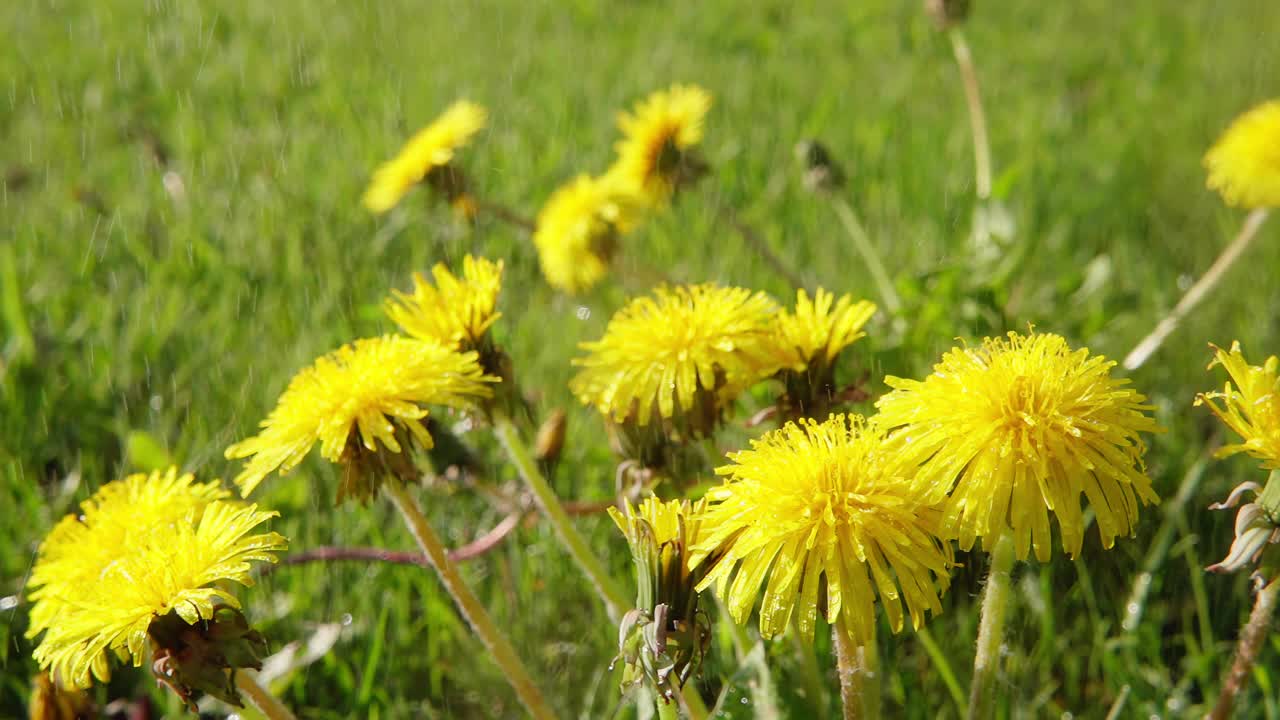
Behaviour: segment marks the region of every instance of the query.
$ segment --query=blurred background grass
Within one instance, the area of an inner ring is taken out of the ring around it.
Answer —
[[[803,190],[790,148],[801,138],[820,138],[850,175],[844,196],[860,213],[908,305],[898,319],[880,315],[853,354],[879,394],[882,374],[921,375],[953,341],[1036,325],[1118,360],[1214,258],[1243,217],[1204,189],[1200,155],[1233,115],[1280,91],[1274,37],[1280,6],[1267,0],[979,3],[969,27],[991,126],[998,196],[1015,222],[1012,238],[986,250],[967,241],[973,204],[971,141],[950,47],[913,1],[819,2],[232,2],[34,2],[0,4],[0,173],[0,715],[21,715],[32,667],[21,588],[42,533],[99,485],[149,461],[126,451],[131,436],[152,438],[181,464],[209,478],[234,474],[221,450],[253,429],[295,369],[350,338],[388,330],[377,305],[391,287],[406,287],[411,272],[476,251],[508,263],[498,334],[541,410],[569,408],[569,441],[556,486],[569,499],[610,497],[614,470],[598,420],[573,402],[566,387],[577,342],[598,336],[611,313],[659,271],[678,281],[712,280],[761,288],[786,301],[794,290],[721,219],[723,207],[750,224],[812,284],[874,298],[875,288],[827,203]],[[1280,224],[1272,222],[1242,265],[1133,381],[1152,397],[1167,433],[1153,440],[1149,469],[1166,504],[1146,511],[1138,536],[1104,552],[1092,533],[1080,560],[1020,565],[1000,712],[1007,717],[1102,717],[1124,693],[1123,717],[1190,716],[1215,692],[1250,601],[1245,577],[1208,577],[1200,570],[1229,547],[1231,517],[1203,509],[1257,469],[1246,458],[1198,465],[1221,434],[1190,399],[1223,379],[1205,372],[1207,343],[1241,340],[1253,361],[1280,350]],[[715,171],[696,191],[629,241],[616,281],[580,299],[556,295],[540,280],[534,248],[521,231],[486,220],[466,229],[419,193],[383,219],[369,217],[357,201],[372,168],[455,97],[489,106],[492,123],[464,160],[482,193],[533,214],[557,183],[610,162],[614,111],[674,81],[701,83],[716,96],[704,150]],[[415,567],[352,563],[283,567],[246,594],[252,617],[279,646],[325,623],[346,623],[338,647],[294,678],[283,692],[303,717],[511,717],[513,698],[429,572]],[[622,711],[610,663],[617,634],[546,526],[530,524],[465,572],[565,715],[598,718]],[[413,546],[384,503],[333,509],[334,471],[314,458],[263,494],[297,551],[324,544]],[[946,686],[916,637],[883,638],[887,717],[955,717]],[[983,556],[969,557],[931,630],[963,685],[968,679]],[[485,502],[442,482],[422,491],[430,519],[452,545],[469,541],[500,518]],[[799,718],[833,710],[836,699],[804,690],[796,648],[784,639],[768,645],[783,712]],[[1276,717],[1275,644],[1265,650],[1241,716]],[[620,577],[630,572],[624,542],[603,515],[580,523]],[[1145,566],[1153,583],[1139,623],[1121,627],[1131,589]],[[120,672],[102,698],[154,692],[141,672]],[[713,697],[737,666],[720,652],[699,687]],[[480,432],[472,435],[500,483],[515,479]],[[833,663],[819,640],[819,665],[834,692]],[[734,430],[721,443],[730,450],[748,433]]]

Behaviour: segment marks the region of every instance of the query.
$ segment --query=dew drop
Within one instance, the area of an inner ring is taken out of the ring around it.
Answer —
[[[579,306],[576,311],[575,314],[577,318],[582,321],[585,321],[589,319],[591,315],[591,309],[585,306]]]
[[[352,614],[348,613],[343,613],[340,619],[341,626],[349,626],[353,623],[353,618]]]

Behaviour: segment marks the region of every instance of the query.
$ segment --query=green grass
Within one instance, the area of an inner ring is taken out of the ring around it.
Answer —
[[[952,341],[1036,325],[1118,360],[1178,300],[1180,283],[1204,270],[1244,217],[1204,189],[1200,155],[1228,120],[1256,101],[1279,94],[1280,62],[1264,29],[1280,26],[1280,6],[1269,1],[980,3],[968,28],[990,118],[998,193],[1016,221],[1016,234],[988,259],[966,242],[973,199],[971,145],[951,50],[912,1],[828,2],[226,2],[52,2],[0,3],[0,138],[0,458],[0,597],[19,596],[37,544],[50,525],[99,485],[147,461],[125,451],[130,433],[145,432],[183,465],[211,478],[235,473],[222,448],[252,431],[294,370],[348,339],[388,330],[377,303],[415,271],[477,251],[508,263],[498,335],[542,409],[569,408],[570,439],[556,483],[564,497],[599,500],[612,494],[613,468],[599,420],[572,401],[566,386],[577,341],[598,337],[611,313],[657,269],[676,280],[747,284],[786,299],[793,291],[716,216],[720,204],[736,210],[813,284],[872,297],[876,290],[830,207],[803,189],[790,149],[800,138],[819,137],[848,170],[847,198],[859,211],[908,305],[900,319],[879,318],[854,356],[872,375],[921,376]],[[1203,509],[1238,481],[1259,476],[1251,460],[1211,461],[1183,504],[1146,509],[1138,535],[1105,552],[1091,533],[1081,559],[1018,565],[1007,670],[998,680],[1002,717],[1101,717],[1127,687],[1123,717],[1196,716],[1214,696],[1250,602],[1246,578],[1202,573],[1230,544],[1231,517]],[[560,181],[610,162],[614,110],[674,81],[699,82],[716,95],[704,149],[715,171],[696,191],[629,241],[616,281],[579,300],[556,295],[540,279],[532,246],[521,232],[486,220],[468,230],[417,194],[385,219],[372,219],[357,202],[372,167],[454,98],[466,96],[491,108],[492,124],[464,161],[485,195],[532,213]],[[306,717],[513,717],[513,698],[431,573],[410,566],[333,564],[282,568],[245,594],[251,616],[278,646],[350,615],[339,646],[292,681],[284,697]],[[532,523],[465,573],[565,716],[608,717],[622,707],[609,665],[617,633],[546,525]],[[1166,501],[1223,432],[1190,399],[1223,379],[1204,372],[1208,342],[1243,341],[1252,358],[1279,351],[1280,223],[1271,222],[1245,261],[1133,381],[1152,398],[1167,433],[1154,439],[1148,465]],[[386,503],[332,508],[336,473],[314,457],[263,495],[296,550],[327,544],[413,546]],[[882,640],[887,717],[956,717],[955,703],[921,643],[910,633]],[[969,555],[930,630],[963,686],[968,686],[983,556]],[[0,716],[20,715],[32,670],[24,603],[0,612]],[[421,493],[430,519],[450,544],[465,543],[500,517],[466,490],[439,485]],[[785,638],[768,646],[782,708],[794,718],[813,715],[800,656]],[[1275,717],[1275,644],[1265,649],[1241,716]],[[630,572],[624,542],[605,517],[579,521],[619,578]],[[1150,561],[1154,580],[1141,622],[1130,631],[1120,625],[1136,574]],[[120,672],[101,697],[154,693],[144,672]],[[721,652],[711,658],[700,688],[712,694],[737,667]],[[499,483],[516,482],[490,439],[476,435]],[[817,642],[830,712],[837,698],[828,641]],[[161,181],[168,170],[184,184],[186,200],[174,202]],[[730,450],[747,436],[737,429],[721,441]]]

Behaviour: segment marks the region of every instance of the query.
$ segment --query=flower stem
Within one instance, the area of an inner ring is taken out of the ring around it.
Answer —
[[[984,109],[982,104],[976,70],[970,49],[961,28],[957,25],[950,28],[948,32],[952,44],[953,52],[961,77],[965,93],[974,146],[975,162],[975,188],[977,197],[980,202],[989,201],[992,191],[992,170],[991,155]]]
[[[613,579],[607,573],[583,537],[573,525],[555,493],[542,474],[509,418],[504,415],[496,415],[493,419],[494,431],[510,458],[532,493],[547,519],[552,525],[571,556],[593,585],[604,602],[612,620],[619,621],[625,611],[631,604]]]
[[[256,674],[250,670],[240,669],[235,672],[235,682],[237,688],[249,702],[255,708],[268,720],[296,720],[295,715],[274,695],[258,681]]]
[[[677,692],[681,705],[689,720],[706,720],[707,716],[707,709],[701,697],[696,689],[691,689],[684,685],[677,685],[676,693]]]
[[[868,234],[851,207],[843,198],[832,196],[832,204],[846,231],[853,241],[856,249],[862,257],[877,287],[882,300],[886,308],[892,315],[900,311],[902,303],[878,254]]]
[[[1135,346],[1123,361],[1124,368],[1132,371],[1143,365],[1150,356],[1156,352],[1182,321],[1221,280],[1223,276],[1249,246],[1268,215],[1268,208],[1257,208],[1249,214],[1236,238],[1226,247],[1200,279],[1185,293],[1173,310],[1158,323],[1154,330]]]
[[[1208,720],[1225,720],[1232,716],[1232,711],[1236,698],[1246,687],[1249,675],[1256,660],[1260,649],[1267,637],[1280,592],[1280,579],[1275,579],[1258,591],[1249,619],[1241,632],[1232,666],[1224,679],[1222,689],[1213,709],[1208,716]]]
[[[661,693],[654,693],[655,704],[659,720],[679,720],[680,715],[678,709],[678,703],[670,698],[664,698]]]
[[[880,717],[881,685],[879,678],[877,653],[874,639],[866,645],[855,645],[841,614],[832,628],[833,643],[836,651],[837,667],[841,690],[842,714],[843,720],[876,720]]]
[[[528,713],[539,720],[553,720],[555,716],[546,701],[533,683],[523,664],[507,639],[496,626],[483,606],[463,579],[456,566],[449,558],[446,549],[423,515],[418,504],[402,483],[396,480],[389,480],[384,486],[393,503],[404,519],[420,548],[435,568],[442,583],[458,605],[461,612],[504,673]]]
[[[983,720],[991,716],[990,707],[992,701],[991,697],[1003,638],[1003,631],[1011,590],[1011,571],[1015,558],[1015,549],[1012,535],[1007,530],[999,536],[990,554],[990,566],[983,599],[967,716],[971,720]]]

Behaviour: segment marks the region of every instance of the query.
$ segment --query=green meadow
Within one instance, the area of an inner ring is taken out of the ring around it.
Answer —
[[[866,338],[845,352],[841,378],[862,378],[872,399],[887,391],[884,375],[920,378],[953,345],[1034,326],[1119,361],[1171,308],[1237,232],[1245,216],[1206,188],[1202,154],[1237,114],[1280,93],[1280,5],[1271,0],[977,3],[966,26],[988,118],[1001,231],[983,244],[970,239],[975,203],[973,145],[952,47],[915,0],[706,2],[627,1],[145,2],[0,2],[0,662],[0,717],[23,717],[35,667],[23,586],[45,532],[104,482],[173,462],[205,479],[234,477],[242,464],[223,459],[226,446],[253,433],[295,371],[345,342],[394,330],[380,303],[438,261],[456,269],[468,252],[506,262],[496,333],[538,415],[567,411],[567,440],[552,483],[563,500],[599,504],[615,497],[615,464],[600,417],[568,391],[579,342],[598,339],[613,312],[662,278],[760,288],[789,306],[796,288],[738,229],[744,224],[806,284],[880,302]],[[1231,546],[1234,513],[1206,509],[1241,481],[1264,479],[1253,458],[1213,459],[1214,448],[1236,439],[1193,398],[1224,383],[1208,345],[1240,341],[1254,364],[1280,351],[1280,218],[1272,218],[1239,264],[1148,363],[1129,375],[1167,431],[1151,438],[1146,464],[1162,503],[1143,508],[1136,535],[1104,549],[1091,525],[1080,557],[1017,563],[995,705],[997,718],[1201,717],[1216,697],[1253,599],[1248,576],[1205,573]],[[516,698],[429,568],[371,560],[280,564],[239,597],[275,651],[297,642],[317,649],[273,687],[301,718],[520,718]],[[490,125],[460,157],[479,195],[532,216],[561,182],[612,162],[616,112],[675,82],[700,84],[714,95],[702,149],[711,173],[626,240],[610,278],[582,297],[563,296],[544,282],[528,232],[485,214],[469,226],[419,188],[389,214],[373,217],[359,202],[374,167],[458,97],[487,106]],[[563,718],[637,718],[636,704],[620,694],[616,626],[535,509],[500,546],[462,565],[464,574]],[[879,622],[885,718],[959,718],[969,683],[987,555],[963,552],[927,641]],[[739,663],[727,623],[710,605],[716,629],[696,689],[721,717],[838,717],[840,700],[830,636],[820,631],[811,652],[787,635],[759,644],[767,663]],[[291,475],[270,479],[253,499],[281,514],[270,528],[291,538],[289,555],[324,546],[416,550],[386,499],[334,506],[340,472],[313,452]],[[817,138],[846,174],[838,196],[855,209],[904,304],[892,315],[829,200],[806,189],[794,145]],[[506,514],[467,484],[440,476],[416,493],[431,523],[450,547],[470,543]],[[1280,718],[1280,641],[1266,641],[1237,716]],[[142,669],[122,668],[91,692],[101,702],[150,696],[157,710],[179,718],[181,705]],[[622,537],[604,513],[586,513],[574,521],[629,593],[633,565]],[[523,485],[486,428],[458,429],[491,485],[516,498]],[[745,398],[715,450],[735,451],[765,430],[743,422],[771,400],[764,388]]]

